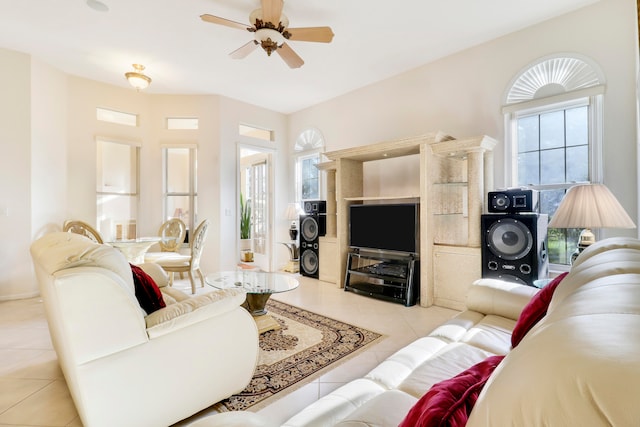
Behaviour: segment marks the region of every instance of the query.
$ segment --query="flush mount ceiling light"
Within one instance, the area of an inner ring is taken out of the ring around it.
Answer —
[[[138,64],[133,64],[134,71],[125,73],[125,76],[131,85],[138,91],[142,90],[148,87],[151,82],[151,78],[141,72],[146,68],[142,65]]]
[[[100,1],[98,0],[86,0],[86,4],[92,9],[99,12],[108,12],[109,10],[108,6]]]

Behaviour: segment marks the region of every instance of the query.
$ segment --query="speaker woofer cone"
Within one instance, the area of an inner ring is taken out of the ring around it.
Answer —
[[[314,251],[310,250],[305,250],[302,254],[300,261],[301,263],[301,267],[306,273],[311,274],[315,274],[318,269],[319,263],[318,256]]]
[[[318,238],[319,230],[318,224],[313,216],[306,216],[302,221],[300,226],[301,234],[305,240],[309,241],[313,241]]]
[[[517,260],[527,255],[533,246],[533,236],[527,227],[518,220],[511,218],[504,218],[496,221],[487,231],[487,245],[493,254],[505,260]]]

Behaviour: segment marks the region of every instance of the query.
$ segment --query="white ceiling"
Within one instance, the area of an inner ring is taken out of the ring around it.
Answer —
[[[287,43],[306,61],[302,68],[290,70],[277,54],[268,57],[260,48],[241,61],[232,59],[227,55],[251,39],[252,33],[200,21],[199,15],[206,13],[248,24],[250,11],[260,7],[260,0],[100,0],[110,9],[105,13],[90,8],[84,0],[3,0],[0,4],[0,47],[25,52],[67,73],[123,87],[128,86],[123,74],[132,69],[131,64],[140,63],[147,67],[145,73],[154,80],[146,92],[162,94],[218,94],[284,113],[291,113],[440,58],[592,3],[596,0],[285,0],[284,13],[288,16],[291,27],[330,26],[336,35],[330,44],[291,41]]]

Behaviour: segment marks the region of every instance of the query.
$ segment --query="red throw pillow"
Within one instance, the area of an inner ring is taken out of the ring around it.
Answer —
[[[524,337],[529,330],[545,316],[555,290],[559,284],[568,273],[564,272],[556,277],[548,284],[541,289],[529,302],[524,308],[520,315],[512,333],[511,342],[512,340],[512,348],[516,347]]]
[[[135,295],[140,305],[145,312],[149,314],[161,308],[166,307],[166,304],[159,288],[153,279],[141,268],[135,265],[131,264],[131,267],[135,289]]]
[[[413,406],[399,427],[438,427],[442,426],[455,427],[461,427],[466,425],[470,413],[484,385],[494,370],[505,356],[500,355],[489,357],[452,378],[433,385],[427,393],[421,397],[417,403]]]

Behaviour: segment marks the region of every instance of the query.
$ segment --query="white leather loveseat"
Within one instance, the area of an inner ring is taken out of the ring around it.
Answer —
[[[595,243],[581,254],[568,275],[563,278],[553,293],[545,316],[527,332],[515,348],[511,348],[511,333],[523,309],[537,292],[535,288],[494,280],[481,279],[473,284],[467,298],[467,310],[434,330],[429,336],[417,340],[395,353],[363,377],[352,381],[307,407],[284,423],[285,427],[372,426],[398,426],[410,410],[433,385],[456,375],[492,355],[507,355],[489,377],[472,410],[466,425],[472,427],[501,426],[640,426],[640,254],[640,240],[625,238],[612,238]],[[194,422],[191,427],[271,426],[277,425],[257,414],[239,412],[216,415]]]
[[[141,308],[135,295],[131,266],[117,249],[94,243],[80,235],[62,232],[49,234],[32,243],[31,252],[53,344],[74,402],[85,427],[169,426],[245,388],[254,373],[258,352],[258,335],[255,323],[247,311],[240,306],[246,297],[238,290],[214,291],[194,298],[167,286],[167,276],[157,265],[142,265],[159,285],[167,306],[147,315]]]

